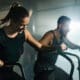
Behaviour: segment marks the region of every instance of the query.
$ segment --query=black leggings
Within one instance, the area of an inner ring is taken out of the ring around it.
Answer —
[[[59,68],[55,66],[55,69],[53,70],[44,70],[40,72],[35,73],[34,80],[70,80],[69,77],[69,76],[66,72]]]
[[[24,80],[24,79],[11,69],[9,68],[0,68],[0,80]]]

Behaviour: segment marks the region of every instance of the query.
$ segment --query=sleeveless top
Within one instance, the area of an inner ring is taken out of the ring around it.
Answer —
[[[37,70],[41,70],[39,69],[44,70],[46,68],[50,68],[48,67],[53,68],[54,68],[54,66],[56,62],[58,55],[59,54],[55,51],[51,50],[50,52],[50,50],[47,52],[48,51],[40,52],[38,54],[37,60],[35,64],[35,69]],[[55,35],[54,32],[53,30],[52,32],[54,36],[53,44],[51,45],[58,46],[62,43],[62,39],[58,40],[60,41],[57,40]]]
[[[15,38],[11,38],[7,37],[7,36],[2,28],[1,30],[0,28],[0,59],[1,59],[6,63],[15,63],[17,60],[18,62],[18,60],[20,56],[23,52],[23,44],[25,40],[24,32],[22,32],[22,33],[17,35]]]

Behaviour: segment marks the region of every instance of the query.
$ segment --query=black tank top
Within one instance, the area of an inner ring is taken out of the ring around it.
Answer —
[[[1,30],[0,28],[0,59],[4,60],[5,63],[15,63],[17,60],[18,62],[18,60],[20,56],[23,52],[23,44],[25,40],[24,32],[23,32],[19,34],[14,38],[11,38],[7,37],[7,36],[2,28]]]
[[[35,65],[37,69],[38,68],[39,69],[40,68],[44,68],[42,69],[50,67],[54,67],[55,64],[58,56],[58,53],[56,51],[52,51],[52,50],[48,52],[40,52],[38,53],[38,57]],[[52,31],[52,32],[54,36],[53,44],[51,45],[58,46],[62,43],[62,40],[59,41],[58,42],[54,33],[54,31]]]

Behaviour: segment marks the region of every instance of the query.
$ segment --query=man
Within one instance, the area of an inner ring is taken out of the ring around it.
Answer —
[[[62,16],[58,19],[57,24],[57,29],[49,31],[46,33],[45,34],[40,41],[41,44],[47,48],[43,48],[43,50],[39,51],[37,60],[35,64],[34,71],[35,69],[35,80],[69,80],[69,75],[65,72],[56,66],[55,65],[59,51],[60,50],[63,52],[65,50],[69,47],[69,48],[74,49],[80,49],[80,46],[78,46],[70,42],[67,38],[68,37],[66,37],[69,31],[69,27],[70,21],[71,21],[69,17],[65,16]]]

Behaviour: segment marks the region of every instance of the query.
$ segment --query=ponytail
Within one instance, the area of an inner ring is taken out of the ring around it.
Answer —
[[[9,11],[7,15],[2,19],[0,21],[0,25],[1,25],[7,22],[11,19],[13,19],[15,22],[19,20],[20,18],[21,16],[21,18],[26,16],[30,16],[29,15],[28,11],[17,2],[14,2],[11,6]]]

